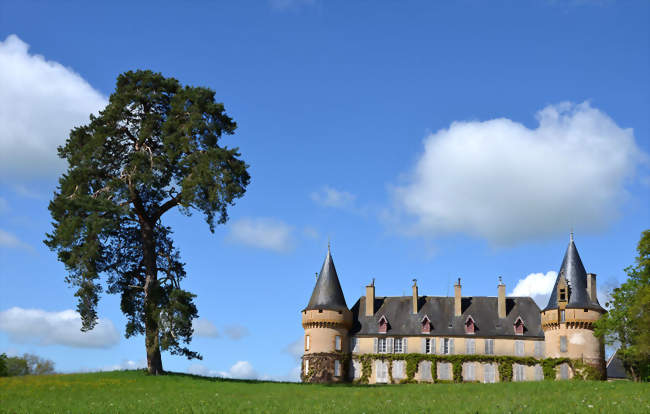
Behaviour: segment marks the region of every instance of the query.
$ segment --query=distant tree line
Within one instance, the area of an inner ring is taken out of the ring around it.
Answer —
[[[0,377],[30,375],[43,375],[55,373],[54,368],[54,362],[50,360],[39,357],[35,355],[26,353],[21,356],[9,357],[4,353],[0,355]]]
[[[625,269],[628,276],[626,282],[611,292],[611,299],[607,302],[608,312],[596,324],[595,335],[605,339],[606,344],[618,347],[617,356],[621,361],[628,375],[635,381],[650,382],[650,230],[644,230],[637,247],[636,264]]]

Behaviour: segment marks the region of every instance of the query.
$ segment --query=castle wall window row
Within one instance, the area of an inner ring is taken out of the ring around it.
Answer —
[[[348,381],[362,376],[362,368],[358,358],[364,354],[403,354],[414,353],[448,355],[468,354],[546,358],[566,357],[580,360],[596,368],[600,367],[604,360],[602,343],[593,334],[593,325],[605,311],[599,304],[596,295],[596,275],[585,271],[572,238],[571,239],[547,305],[542,311],[530,297],[507,297],[505,286],[500,279],[494,296],[462,296],[461,280],[454,284],[454,297],[420,296],[414,279],[412,296],[376,296],[375,280],[365,287],[366,293],[348,308],[329,249],[307,307],[302,310],[302,324],[305,332],[302,380],[314,382]],[[468,381],[492,382],[500,380],[496,364],[469,361],[463,364],[462,375]],[[513,378],[517,380],[538,380],[544,377],[541,365],[525,366],[513,367]],[[369,382],[389,382],[389,363],[374,359]],[[420,361],[414,378],[419,381],[432,381],[430,361]],[[405,361],[393,358],[391,373],[393,379],[405,378]],[[438,361],[438,379],[452,379],[453,375],[451,364]],[[572,378],[572,370],[567,366],[557,366],[557,378]],[[346,354],[350,354],[349,378],[343,378],[344,371],[341,366]]]

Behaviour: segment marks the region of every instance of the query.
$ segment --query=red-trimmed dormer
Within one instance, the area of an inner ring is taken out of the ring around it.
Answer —
[[[474,334],[476,328],[474,320],[471,315],[469,315],[466,320],[465,323],[465,333],[470,334]]]
[[[422,318],[421,323],[421,333],[425,334],[429,334],[431,331],[432,325],[430,320],[428,316],[426,315]]]
[[[515,335],[523,335],[525,327],[524,323],[521,317],[519,315],[515,321],[514,326]]]
[[[379,320],[378,325],[379,325],[378,330],[379,333],[387,333],[388,327],[389,329],[389,324],[386,317],[383,314]]]

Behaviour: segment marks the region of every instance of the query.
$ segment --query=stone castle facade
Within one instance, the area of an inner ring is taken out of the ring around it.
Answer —
[[[460,278],[454,287],[454,297],[420,296],[414,279],[411,296],[376,297],[374,281],[366,287],[366,295],[359,298],[351,309],[347,306],[329,248],[308,305],[302,312],[302,325],[305,331],[301,378],[305,382],[341,382],[358,381],[372,383],[459,381],[495,382],[507,380],[526,381],[548,378],[567,379],[584,373],[585,367],[602,379],[604,375],[604,344],[593,335],[593,324],[605,311],[598,302],[596,295],[596,274],[586,273],[572,236],[547,306],[541,311],[531,297],[506,297],[504,284],[499,280],[496,296],[462,297]]]

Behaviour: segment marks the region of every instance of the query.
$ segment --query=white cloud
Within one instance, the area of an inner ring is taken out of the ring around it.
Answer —
[[[4,41],[0,41],[0,124],[3,130],[0,136],[0,176],[17,176],[23,178],[47,177],[61,172],[65,166],[64,161],[58,158],[56,148],[64,143],[72,128],[88,122],[89,113],[95,113],[106,105],[107,99],[89,85],[80,75],[56,62],[46,60],[43,56],[30,54],[28,45],[15,35],[9,35]]]
[[[14,307],[0,313],[0,331],[4,332],[9,335],[10,342],[19,343],[35,343],[39,345],[59,345],[83,348],[107,348],[117,344],[120,340],[120,336],[112,322],[107,319],[99,319],[97,324],[93,330],[86,332],[81,332],[81,319],[79,313],[72,310],[66,310],[59,312],[49,312],[38,309],[26,309]]]
[[[533,129],[505,118],[486,121],[453,122],[450,127],[429,135],[424,141],[424,152],[404,185],[394,188],[393,195],[397,206],[416,221],[408,228],[410,233],[438,236],[442,234],[460,232],[486,239],[494,244],[502,245],[563,234],[573,227],[580,231],[592,231],[604,228],[615,219],[622,201],[626,198],[625,181],[634,174],[637,164],[647,157],[636,146],[632,129],[621,129],[609,116],[585,103],[576,105],[568,103],[548,106],[537,113],[538,126]]]
[[[232,223],[230,227],[230,232],[227,238],[233,242],[257,248],[265,249],[280,252],[287,252],[293,249],[293,245],[292,228],[284,222],[278,220],[266,218],[243,218]]]
[[[540,308],[546,307],[558,273],[554,271],[548,271],[546,274],[542,273],[531,273],[524,278],[519,280],[510,294],[512,296],[532,297]]]
[[[141,359],[137,361],[132,360],[128,360],[124,359],[120,364],[109,365],[104,367],[99,371],[106,371],[127,370],[131,370],[142,369],[147,368],[147,363],[145,359]]]
[[[238,340],[250,334],[249,333],[248,329],[244,326],[240,325],[230,325],[226,327],[225,326],[224,332],[229,338],[234,340]]]
[[[194,336],[213,338],[219,337],[219,333],[216,327],[213,323],[208,320],[200,318],[193,321]]]
[[[0,229],[0,247],[15,248],[22,248],[32,250],[31,246],[23,242],[16,236],[4,230]]]
[[[328,186],[325,186],[317,192],[312,192],[309,197],[316,203],[322,206],[340,208],[349,208],[353,206],[356,196],[348,192],[337,190]]]
[[[212,370],[201,364],[193,364],[188,367],[187,372],[194,375],[239,379],[258,379],[258,374],[249,361],[238,361],[227,371],[220,371]]]
[[[284,351],[285,352],[292,356],[295,360],[300,360],[304,352],[304,339],[301,337],[295,341],[288,344]]]

